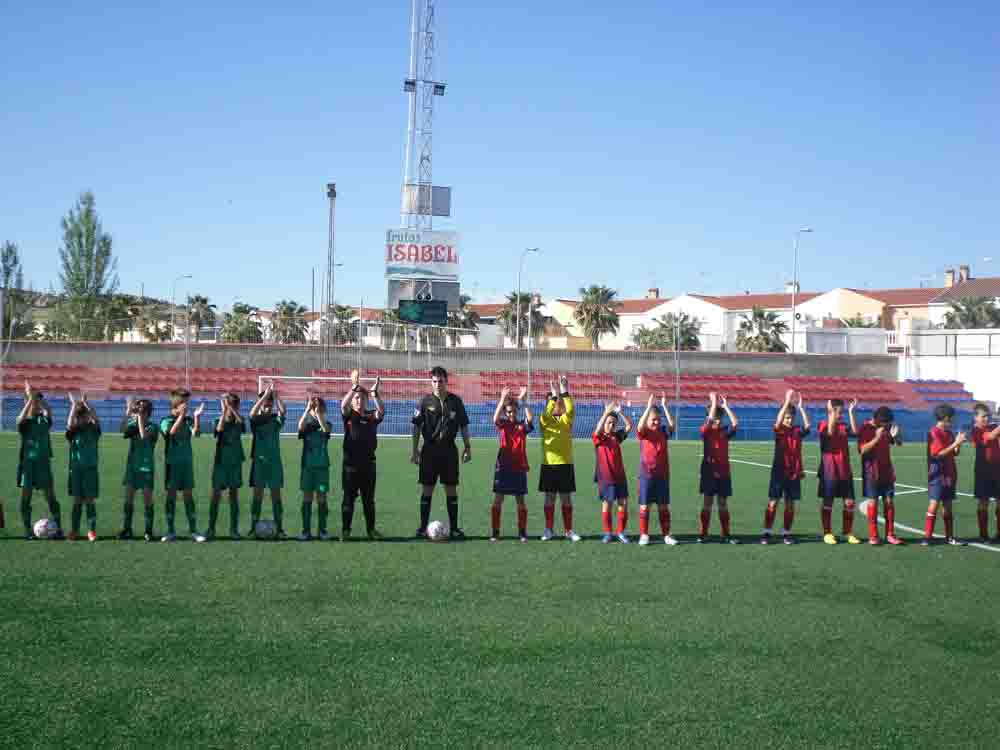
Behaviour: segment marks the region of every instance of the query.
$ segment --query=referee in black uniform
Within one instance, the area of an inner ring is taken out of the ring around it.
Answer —
[[[463,462],[471,462],[471,446],[468,426],[469,420],[461,398],[447,390],[448,376],[444,368],[437,366],[431,370],[432,393],[423,398],[413,416],[411,463],[419,465],[419,482],[421,486],[420,511],[420,525],[416,532],[416,538],[426,538],[434,487],[439,480],[445,490],[451,540],[465,539],[464,533],[458,526],[458,503],[459,459],[455,438],[460,430],[464,441]],[[424,443],[420,448],[421,435]]]

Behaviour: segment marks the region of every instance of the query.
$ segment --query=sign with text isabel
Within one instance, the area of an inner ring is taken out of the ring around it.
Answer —
[[[388,229],[385,235],[385,245],[386,277],[423,278],[454,281],[458,279],[459,271],[459,233],[452,231],[436,231],[397,229]]]

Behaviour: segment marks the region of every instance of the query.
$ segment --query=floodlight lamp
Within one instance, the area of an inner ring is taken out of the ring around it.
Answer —
[[[444,96],[446,85],[445,83],[435,82],[433,85],[432,93],[436,96]]]
[[[416,91],[416,80],[408,78],[404,80],[404,87],[403,89],[405,93],[412,93]]]

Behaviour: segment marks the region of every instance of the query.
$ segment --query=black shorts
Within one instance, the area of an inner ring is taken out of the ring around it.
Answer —
[[[360,493],[363,502],[374,500],[376,483],[376,467],[374,463],[368,467],[342,467],[342,483],[345,499],[353,502]]]
[[[439,482],[443,485],[450,486],[457,486],[459,482],[459,455],[457,446],[452,444],[447,446],[428,448],[423,449],[420,455],[419,476],[418,483],[424,486],[432,486]]]
[[[996,499],[1000,500],[1000,480],[988,478],[980,477],[975,479],[975,497],[978,499]]]
[[[553,465],[543,464],[540,470],[538,490],[544,493],[572,493],[576,491],[574,464],[557,464]]]

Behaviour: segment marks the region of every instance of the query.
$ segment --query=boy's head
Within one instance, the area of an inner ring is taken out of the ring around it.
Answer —
[[[787,428],[794,426],[795,416],[794,412],[790,409],[786,409],[783,415],[782,420],[782,425]]]
[[[558,417],[565,413],[565,407],[564,400],[560,397],[550,395],[548,399],[554,402],[553,411],[553,416]]]
[[[191,393],[189,390],[182,388],[177,388],[170,392],[170,403],[171,411],[174,412],[183,404],[187,403],[191,397]]]
[[[324,399],[320,396],[314,395],[310,397],[309,404],[310,408],[316,411],[321,412],[325,412],[326,408],[326,404]]]
[[[879,406],[873,414],[873,421],[877,426],[886,427],[890,426],[894,420],[894,415],[892,410],[886,406]]]
[[[832,413],[835,420],[839,420],[843,417],[844,407],[844,400],[837,398],[831,399],[830,404]]]
[[[133,414],[140,415],[148,419],[152,414],[153,410],[151,401],[147,399],[140,399],[133,403]]]
[[[618,421],[618,417],[617,413],[609,413],[606,417],[603,423],[602,427],[604,434],[610,434],[616,431]]]
[[[265,412],[270,412],[273,408],[273,394],[267,391],[260,391],[258,394],[258,399],[262,399],[261,410]]]
[[[75,418],[87,421],[91,418],[91,413],[89,408],[84,401],[77,401],[74,405],[72,411]]]
[[[238,412],[240,405],[240,398],[236,393],[232,392],[226,392],[223,397],[227,405],[233,410]]]
[[[440,394],[446,392],[448,381],[448,373],[442,366],[436,366],[430,371],[432,387],[435,394]]]
[[[934,410],[934,415],[939,427],[947,429],[951,427],[955,412],[953,407],[949,404],[944,403],[937,406]]]
[[[359,386],[352,394],[350,401],[350,405],[353,410],[358,413],[362,413],[365,409],[367,405],[369,397],[369,393],[366,388]]]
[[[657,431],[661,428],[662,420],[661,413],[659,409],[653,407],[648,422],[649,426],[653,431]]]
[[[990,408],[984,403],[979,402],[973,406],[975,427],[984,428],[988,426],[990,422]]]
[[[716,406],[714,409],[712,407],[708,407],[707,412],[709,418],[713,425],[717,427],[721,424],[722,417],[724,412],[721,407]]]

